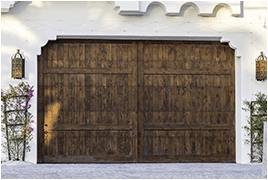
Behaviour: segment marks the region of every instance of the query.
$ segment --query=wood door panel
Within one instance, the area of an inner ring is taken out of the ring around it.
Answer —
[[[211,130],[201,131],[199,130],[193,131],[189,129],[188,131],[176,131],[172,130],[166,131],[145,131],[144,136],[145,134],[144,141],[144,156],[148,155],[158,157],[155,155],[170,155],[174,156],[181,155],[190,155],[194,156],[201,155],[218,155],[227,156],[232,155],[230,151],[232,144],[227,142],[230,136],[228,131],[223,131]]]
[[[54,131],[47,135],[52,137],[50,142],[44,142],[49,144],[46,149],[45,154],[46,156],[50,156],[55,157],[59,155],[68,156],[82,156],[89,155],[93,157],[120,156],[124,155],[125,156],[131,156],[133,151],[132,144],[132,131],[123,131],[118,131]],[[47,136],[45,139],[48,140]]]
[[[235,162],[234,145],[234,117],[233,108],[235,107],[233,94],[234,84],[234,69],[227,65],[226,62],[231,61],[231,55],[233,52],[229,47],[220,45],[190,44],[185,45],[172,43],[156,44],[152,42],[144,43],[144,51],[143,95],[143,119],[142,124],[143,131],[141,134],[144,144],[141,149],[143,161],[161,161],[160,159],[166,162],[193,162],[212,161],[219,162],[224,161]],[[160,64],[157,70],[149,64],[152,59]],[[158,55],[151,53],[157,47],[161,47],[162,51]],[[194,156],[185,161],[184,157]],[[166,156],[165,161],[162,156]],[[156,158],[152,160],[151,157]]]
[[[46,61],[46,66],[39,66],[39,71],[44,83],[39,83],[40,94],[44,93],[38,102],[38,107],[42,107],[40,111],[44,110],[43,121],[44,119],[43,127],[38,128],[43,130],[43,143],[39,139],[39,144],[43,144],[42,149],[39,155],[40,162],[64,162],[67,158],[69,162],[77,162],[122,161],[134,161],[137,157],[137,147],[135,138],[137,138],[137,117],[135,111],[137,108],[135,97],[136,99],[137,88],[134,83],[136,78],[133,74],[137,61],[131,56],[136,56],[135,48],[138,47],[132,42],[122,42],[118,44],[114,42],[103,43],[95,42],[90,43],[77,41],[73,43],[67,41],[59,42],[56,41],[45,46],[42,51],[45,53],[40,56],[40,64]],[[113,53],[114,49],[118,53]],[[44,106],[39,106],[42,102]],[[90,155],[90,159],[85,157]]]

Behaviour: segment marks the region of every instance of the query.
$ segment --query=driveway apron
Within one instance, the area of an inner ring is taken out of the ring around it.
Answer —
[[[41,164],[21,163],[20,164],[2,163],[1,166],[1,178],[4,179],[261,179],[262,164],[246,164],[224,163],[164,163],[154,164],[150,163],[130,164]]]

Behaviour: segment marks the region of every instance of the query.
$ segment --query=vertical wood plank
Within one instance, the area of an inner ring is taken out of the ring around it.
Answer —
[[[65,140],[64,137],[65,139],[64,131],[58,131],[58,136],[57,137],[58,141],[57,139],[58,145],[57,143],[58,149],[58,155],[65,155],[66,151],[65,153],[65,146],[66,148],[65,144]]]
[[[176,142],[175,131],[169,131],[167,132],[168,138],[168,155],[176,155]]]
[[[143,55],[144,49],[144,43],[140,41],[139,43],[138,41],[138,57],[137,59],[139,60],[137,65],[137,69],[139,70],[137,74],[138,88],[139,86],[138,93],[138,105],[137,103],[138,109],[138,120],[139,118],[138,125],[139,128],[138,133],[138,138],[139,136],[138,145],[139,149],[138,154],[139,157],[138,158],[141,162],[142,158],[143,153],[144,155],[143,148],[143,140],[144,136],[143,125],[143,108],[144,110],[143,101],[143,84],[144,68],[143,63],[144,65],[144,53]]]
[[[70,65],[69,60],[69,52],[68,54],[69,49],[69,45],[67,43],[63,43],[63,67],[65,68],[69,68],[69,63]]]
[[[194,131],[190,131],[190,143],[191,149],[190,147],[191,151],[190,149],[191,154],[190,152],[191,155],[196,155],[196,140],[195,136],[196,132]]]
[[[123,45],[121,44],[117,44],[116,47],[116,53],[118,54],[115,55],[116,59],[116,67],[120,69],[121,71],[122,67],[123,53]]]
[[[107,68],[111,68],[113,64],[112,57],[112,44],[110,43],[106,45],[107,47]]]
[[[56,52],[56,46],[58,45],[54,44],[49,44],[48,47],[48,57],[47,61],[48,61],[47,67],[49,68],[53,68],[57,67],[57,63]]]
[[[76,52],[75,45],[76,44],[68,44],[68,56],[69,60],[68,58],[69,62],[69,67],[71,68],[75,68],[76,66],[76,62],[75,61],[77,57],[75,55],[75,50]]]
[[[151,48],[150,44],[144,44],[144,65],[143,63],[144,69],[146,69],[151,68],[149,66],[149,62],[151,59],[151,51],[150,46]]]
[[[195,136],[195,147],[196,149],[195,154],[197,155],[201,155],[201,147],[202,139],[201,132],[200,131],[196,131]]]
[[[95,43],[91,43],[90,46],[90,52],[91,50],[90,55],[91,55],[90,62],[90,67],[92,68],[96,68],[97,66],[97,54],[96,50],[97,48],[97,44]]]
[[[81,107],[81,122],[82,124],[86,124],[86,120],[85,116],[86,110],[85,112],[86,107],[85,106],[86,98],[85,93],[86,95],[85,88],[86,88],[85,83],[85,74],[81,74],[80,76],[81,84],[80,89]]]
[[[178,131],[178,139],[180,147],[179,145],[178,149],[179,147],[179,155],[185,155],[187,151],[186,151],[185,136],[185,132],[183,131]]]
[[[103,44],[101,43],[96,43],[95,49],[96,57],[96,66],[97,68],[101,68],[103,57],[102,50],[103,52]]]
[[[87,43],[85,45],[85,68],[91,68],[91,56],[92,58],[91,53],[91,44]]]
[[[187,155],[191,155],[191,138],[190,133],[192,132],[188,131],[183,132],[185,133],[185,154]]]
[[[44,90],[44,76],[42,72],[42,69],[45,68],[45,62],[47,54],[46,52],[45,54],[42,47],[42,55],[38,56],[38,85],[37,104],[38,113],[37,111],[38,122],[37,125],[38,132],[37,145],[38,149],[37,154],[37,162],[44,162],[44,121],[44,97],[45,99]]]
[[[61,68],[65,67],[64,66],[64,44],[62,43],[58,43],[57,46],[57,54],[56,52],[57,58],[57,64],[58,66],[56,67]]]
[[[79,68],[85,68],[86,67],[85,62],[85,53],[86,51],[85,44],[80,43],[78,44],[79,48]]]
[[[111,58],[112,66],[110,67],[117,68],[118,68],[117,64],[118,66],[117,62],[118,60],[117,53],[118,55],[117,50],[117,44],[111,44]]]

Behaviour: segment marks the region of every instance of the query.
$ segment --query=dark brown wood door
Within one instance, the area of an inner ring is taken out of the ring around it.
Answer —
[[[42,48],[42,52],[38,59],[38,162],[57,162],[61,163],[84,162],[235,162],[235,145],[234,80],[234,51],[230,49],[228,45],[217,42],[173,42],[151,41],[114,41],[92,40],[57,40],[49,42]]]
[[[140,154],[139,159],[142,162],[235,162],[235,90],[234,51],[228,45],[217,42],[146,42],[139,45],[138,61],[139,75],[139,80],[141,87],[139,97],[140,106],[138,115],[140,119],[139,128],[140,139],[139,150]]]
[[[39,107],[39,119],[44,121],[40,123],[38,161],[43,162],[131,162],[137,161],[137,104],[136,102],[137,98],[136,51],[137,47],[136,42],[129,42],[125,41],[119,42],[83,41],[58,41],[48,43],[42,50],[42,54],[39,58],[39,77],[38,81],[39,85],[38,103]]]

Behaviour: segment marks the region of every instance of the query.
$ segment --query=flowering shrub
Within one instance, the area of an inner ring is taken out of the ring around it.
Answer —
[[[9,160],[19,160],[21,157],[24,161],[25,152],[29,152],[30,148],[29,144],[33,137],[32,133],[34,129],[30,126],[35,122],[32,120],[33,116],[28,110],[31,106],[29,102],[33,96],[33,85],[32,87],[26,82],[22,82],[15,86],[10,85],[9,89],[5,90],[1,90],[1,102],[2,100],[1,109],[1,126],[2,134],[6,141],[2,143],[3,149],[6,150],[2,152],[8,152]]]

